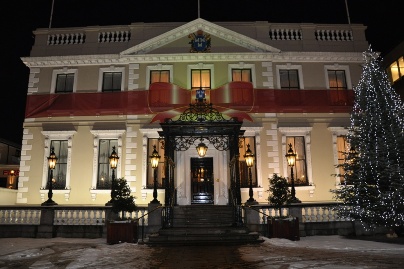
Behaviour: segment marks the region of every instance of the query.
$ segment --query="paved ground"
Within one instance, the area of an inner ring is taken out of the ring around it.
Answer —
[[[150,247],[140,244],[127,244],[107,245],[105,239],[78,239],[58,238],[46,239],[0,238],[0,268],[133,268],[218,268],[222,269],[231,268],[322,268],[330,269],[347,268],[404,268],[404,244],[402,238],[390,240],[383,237],[375,238],[348,239],[340,236],[314,236],[310,237],[304,237],[295,242],[284,239],[265,239],[264,243],[255,245],[231,246],[198,246],[176,247]]]

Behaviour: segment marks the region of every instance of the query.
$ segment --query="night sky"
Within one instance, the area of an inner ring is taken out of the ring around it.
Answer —
[[[21,144],[29,70],[21,61],[20,57],[28,56],[34,41],[32,31],[38,28],[45,28],[49,27],[52,0],[14,0],[2,2],[0,10],[10,19],[2,24],[6,29],[1,35],[1,47],[2,59],[0,76],[3,83],[1,98],[1,119],[0,138]],[[125,25],[135,22],[188,22],[198,18],[198,0],[169,1],[153,0],[54,0],[54,7],[52,23],[52,28],[88,26],[95,25]],[[344,0],[232,0],[200,0],[200,17],[211,22],[224,21],[267,21],[277,23],[349,23]],[[347,0],[351,24],[352,22],[367,25],[366,36],[373,50],[382,52],[382,56],[404,40],[403,19],[401,4],[403,0]]]

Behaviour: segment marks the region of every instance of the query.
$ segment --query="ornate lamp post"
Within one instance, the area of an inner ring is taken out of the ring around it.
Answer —
[[[157,199],[157,170],[159,162],[159,161],[161,157],[158,153],[156,149],[156,148],[155,144],[153,147],[154,149],[150,158],[151,165],[154,170],[154,178],[153,197],[154,199],[150,202],[153,204],[160,204],[160,203]]]
[[[56,156],[54,152],[54,148],[52,146],[50,155],[51,156],[47,157],[48,161],[48,165],[50,170],[50,174],[48,178],[48,200],[41,204],[43,206],[50,206],[57,205],[57,203],[52,200],[53,194],[53,169],[55,168],[56,164],[58,158]]]
[[[108,206],[109,205],[112,205],[112,203],[115,197],[115,170],[116,170],[119,158],[119,157],[115,150],[116,150],[115,146],[113,146],[111,155],[109,157],[110,166],[112,171],[111,180],[111,200],[105,204]]]
[[[292,203],[301,203],[301,201],[297,198],[295,196],[295,190],[294,179],[293,168],[295,164],[296,160],[296,156],[297,154],[293,152],[292,145],[290,142],[289,147],[289,149],[286,155],[285,156],[287,160],[288,164],[291,168],[291,193],[292,197],[290,201]]]
[[[251,204],[253,203],[257,203],[253,197],[252,178],[252,173],[251,169],[254,164],[254,160],[255,156],[254,155],[250,149],[250,145],[248,143],[247,146],[247,150],[245,153],[244,158],[246,162],[247,168],[248,166],[249,184],[249,198],[247,201],[247,203]]]

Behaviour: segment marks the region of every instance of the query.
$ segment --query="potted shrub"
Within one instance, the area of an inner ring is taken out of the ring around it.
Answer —
[[[134,201],[135,197],[131,195],[131,191],[129,186],[124,178],[121,178],[114,180],[111,186],[111,197],[112,211],[116,214],[113,214],[114,218],[109,220],[107,223],[107,244],[114,244],[122,242],[126,242],[131,243],[137,242],[138,238],[137,233],[138,222],[134,220],[125,218],[126,212],[132,212],[136,210],[136,206]]]
[[[279,209],[279,217],[272,218],[268,218],[268,233],[269,237],[276,238],[286,238],[292,240],[300,240],[299,231],[299,223],[298,218],[294,218],[290,216],[282,217],[282,206],[290,203],[291,196],[290,191],[288,185],[287,179],[277,174],[273,174],[273,176],[269,179],[270,183],[268,192],[270,193],[268,199],[269,203],[274,205],[275,209]]]

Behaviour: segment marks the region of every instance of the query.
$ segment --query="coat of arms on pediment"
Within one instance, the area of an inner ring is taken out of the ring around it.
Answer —
[[[211,48],[211,39],[210,34],[207,34],[202,31],[203,30],[199,30],[195,33],[191,33],[188,37],[192,40],[188,43],[192,45],[191,46],[190,52],[193,53],[203,53],[210,52]]]

